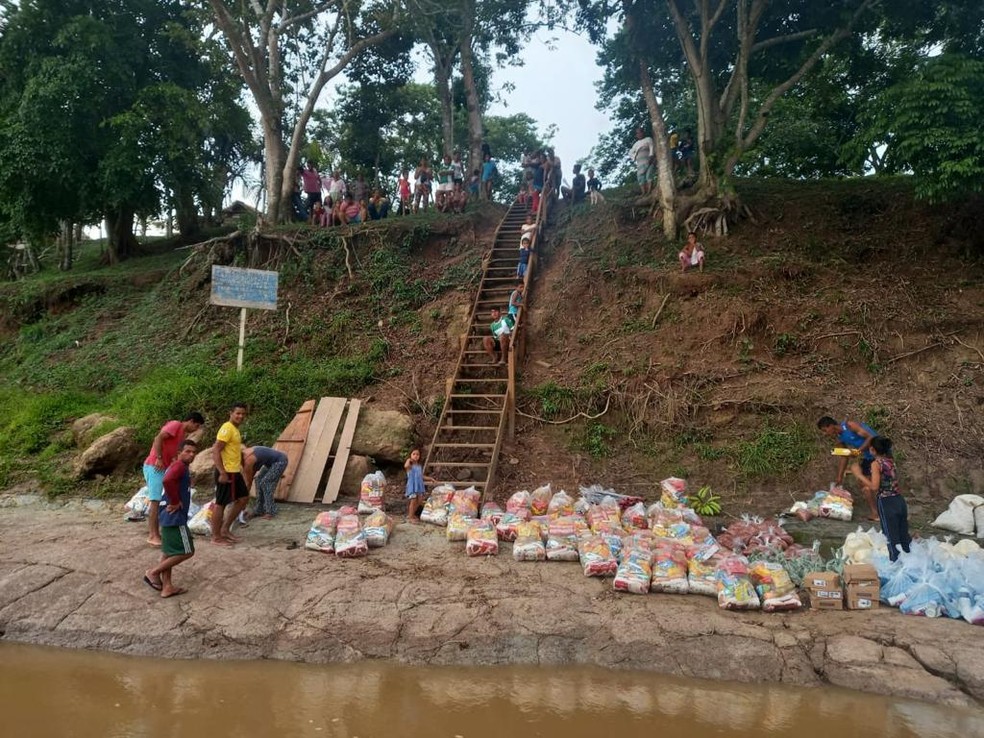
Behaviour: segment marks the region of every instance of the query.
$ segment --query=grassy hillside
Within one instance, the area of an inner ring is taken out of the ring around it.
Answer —
[[[955,493],[984,487],[979,461],[984,451],[984,272],[980,263],[981,209],[971,204],[943,207],[914,202],[906,182],[863,180],[839,182],[741,182],[739,190],[755,215],[723,239],[703,238],[709,258],[705,273],[680,275],[675,256],[680,244],[665,242],[647,210],[615,192],[598,208],[559,209],[531,296],[528,354],[522,368],[517,439],[506,447],[498,495],[550,478],[560,487],[600,481],[627,492],[645,492],[671,472],[712,484],[732,511],[770,511],[827,484],[834,471],[827,444],[814,431],[820,413],[861,418],[895,438],[916,509],[928,514]],[[207,306],[210,260],[244,264],[241,248],[152,253],[110,270],[89,261],[69,275],[49,273],[24,283],[1,285],[0,401],[8,411],[0,424],[0,488],[34,477],[55,492],[76,488],[63,472],[70,457],[62,432],[70,419],[98,409],[136,426],[148,443],[161,420],[195,407],[217,422],[229,400],[247,401],[254,409],[245,433],[251,441],[271,440],[307,396],[348,394],[415,414],[421,440],[428,441],[457,352],[487,241],[501,213],[489,207],[463,217],[419,216],[344,233],[285,229],[276,256],[281,273],[281,308],[275,313],[250,312],[245,372],[234,372],[237,310]]]

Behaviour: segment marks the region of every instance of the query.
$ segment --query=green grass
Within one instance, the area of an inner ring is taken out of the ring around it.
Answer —
[[[792,424],[779,427],[768,425],[754,438],[739,442],[730,453],[739,473],[747,477],[784,476],[801,468],[810,460],[815,451],[815,440],[812,433],[803,424]]]

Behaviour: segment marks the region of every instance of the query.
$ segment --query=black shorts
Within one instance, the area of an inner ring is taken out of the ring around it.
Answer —
[[[224,506],[240,499],[246,498],[249,494],[244,478],[241,473],[232,473],[228,474],[229,482],[223,483],[219,481],[219,472],[215,471],[215,500],[217,505]]]
[[[307,206],[310,208],[315,202],[322,203],[322,196],[321,192],[305,192],[307,200]]]

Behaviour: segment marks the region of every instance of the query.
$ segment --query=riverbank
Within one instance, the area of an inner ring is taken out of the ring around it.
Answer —
[[[157,556],[146,544],[144,524],[123,523],[118,504],[95,501],[50,505],[30,496],[0,498],[0,635],[4,640],[175,658],[243,659],[264,658],[322,663],[385,659],[411,664],[583,664],[647,670],[696,678],[814,686],[823,684],[954,705],[984,703],[984,641],[978,628],[958,621],[907,617],[888,607],[872,612],[733,613],[720,610],[711,597],[615,594],[609,580],[587,579],[576,564],[514,562],[510,556],[472,559],[445,541],[443,529],[399,523],[389,545],[364,559],[344,560],[303,550],[303,541],[315,507],[283,506],[277,521],[256,521],[243,531],[244,542],[233,550],[214,547],[199,538],[196,558],[176,570],[175,581],[191,590],[181,597],[162,601],[140,578]]]

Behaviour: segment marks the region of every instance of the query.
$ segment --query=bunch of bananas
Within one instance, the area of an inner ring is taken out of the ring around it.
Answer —
[[[696,493],[690,497],[688,501],[691,507],[698,515],[705,516],[715,516],[721,513],[721,506],[720,497],[714,494],[710,486],[705,485],[699,489]]]

